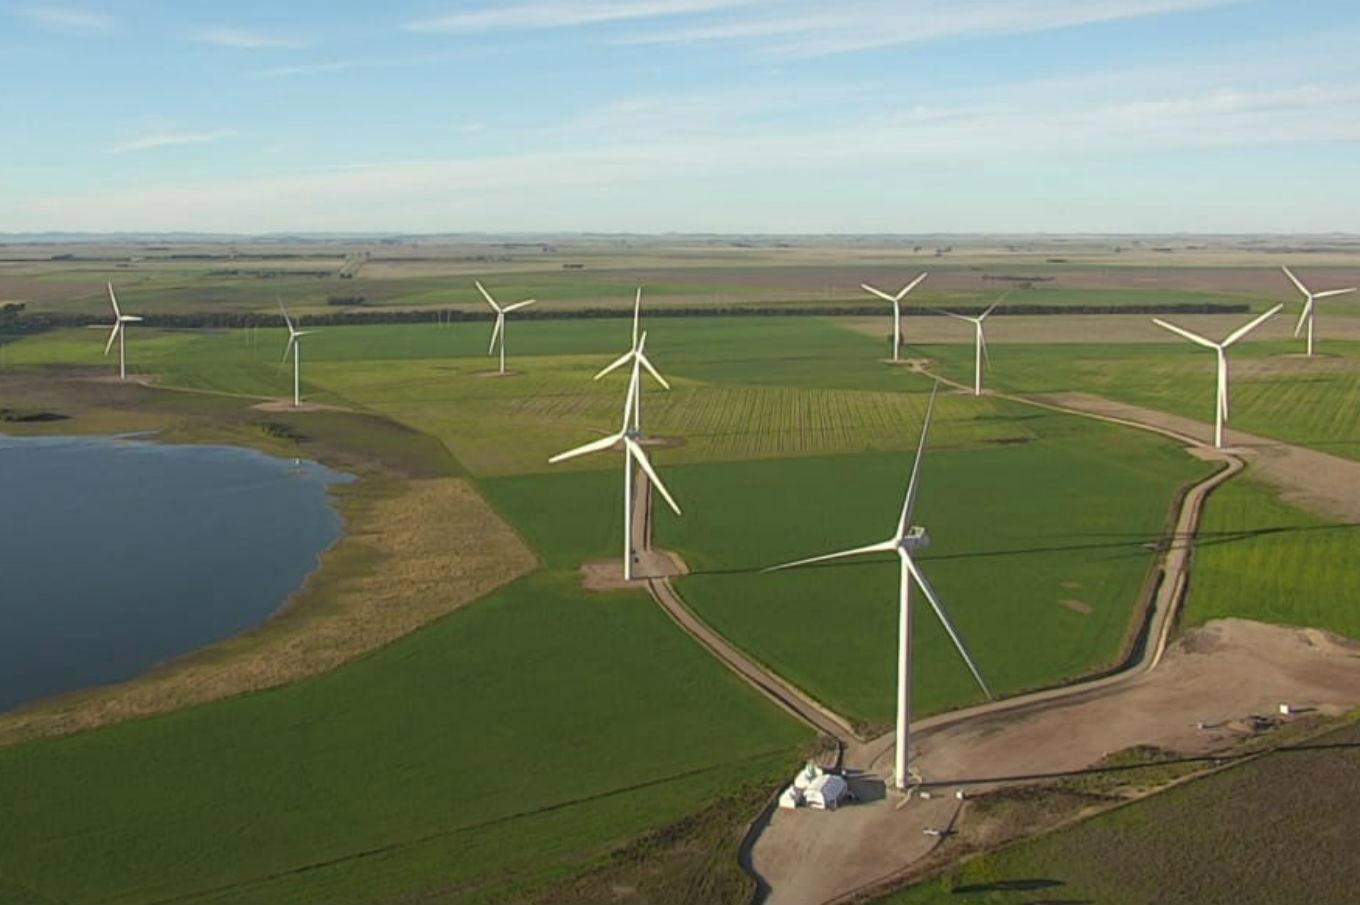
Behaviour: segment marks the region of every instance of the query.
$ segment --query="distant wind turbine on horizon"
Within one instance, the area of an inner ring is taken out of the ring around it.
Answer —
[[[1316,292],[1312,292],[1295,275],[1287,266],[1280,267],[1284,273],[1305,298],[1305,303],[1301,312],[1299,320],[1294,331],[1294,337],[1298,337],[1306,324],[1307,329],[1306,352],[1308,357],[1313,357],[1315,322],[1315,302],[1319,299],[1352,293],[1357,291],[1357,287],[1353,287]]]
[[[631,424],[635,408],[635,398],[640,386],[640,362],[645,355],[646,332],[642,332],[635,348],[638,353],[633,359],[630,379],[622,413],[622,423],[618,432],[551,457],[549,463],[554,464],[591,453],[610,449],[619,444],[623,445],[624,465],[623,510],[624,514],[624,547],[623,574],[625,582],[633,579],[633,461],[647,474],[651,486],[655,486],[677,516],[681,514],[680,508],[655,471],[639,441],[642,434]]]
[[[286,363],[290,350],[293,354],[294,373],[293,390],[293,407],[300,407],[300,337],[311,334],[316,331],[301,331],[296,329],[281,300],[277,299],[283,317],[289,333],[281,363]]]
[[[496,350],[499,338],[499,373],[505,375],[505,338],[506,326],[505,315],[513,311],[526,307],[535,303],[536,299],[528,299],[507,306],[501,307],[479,281],[474,281],[476,287],[489,305],[496,313],[495,322],[487,355],[493,354]]]
[[[1221,342],[1215,342],[1185,329],[1157,318],[1153,318],[1153,322],[1161,327],[1201,346],[1216,351],[1217,377],[1215,429],[1214,446],[1222,449],[1224,429],[1228,419],[1229,407],[1229,382],[1227,349],[1265,321],[1276,314],[1284,307],[1279,304],[1233,332]]]
[[[928,276],[928,272],[922,272],[895,295],[891,295],[867,284],[860,284],[863,290],[884,300],[891,302],[893,306],[893,363],[898,362],[901,339],[901,302],[905,296]]]
[[[924,528],[912,524],[919,488],[920,470],[938,388],[937,381],[928,405],[900,516],[893,536],[878,543],[782,564],[763,570],[769,572],[868,554],[895,552],[899,560],[899,603],[896,741],[894,768],[894,784],[899,790],[907,788],[909,776],[908,770],[909,730],[911,719],[911,650],[913,613],[911,591],[913,583],[921,590],[978,684],[989,700],[994,699],[991,691],[934,589],[913,558],[913,553],[929,546],[929,538]]]
[[[143,318],[121,313],[111,281],[106,284],[108,296],[115,316],[104,352],[106,357],[109,353],[116,338],[119,344],[119,380],[126,380],[126,365],[125,346],[126,324],[141,322]],[[103,329],[105,325],[90,325],[94,328]]]
[[[984,321],[1000,303],[998,300],[976,317],[945,311],[941,312],[951,317],[968,322],[973,324],[975,329],[975,370],[974,395],[979,396],[981,392],[984,358],[990,363],[984,332]]]
[[[652,364],[645,353],[645,343],[641,340],[640,327],[640,305],[642,288],[638,287],[635,297],[632,331],[632,346],[628,352],[619,357],[596,374],[593,380],[598,380],[620,367],[630,363],[642,366],[665,390],[671,390],[670,385]],[[633,409],[632,426],[635,431],[641,432],[641,382],[633,396]]]

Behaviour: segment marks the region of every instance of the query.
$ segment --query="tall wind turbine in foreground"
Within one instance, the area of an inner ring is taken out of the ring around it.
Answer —
[[[475,281],[475,285],[486,301],[496,313],[495,322],[488,351],[489,355],[496,351],[498,338],[500,355],[499,374],[505,374],[505,314],[526,307],[535,303],[536,299],[529,299],[506,306],[502,308],[493,298],[479,281]]]
[[[1304,296],[1306,300],[1293,335],[1298,338],[1306,322],[1307,330],[1307,357],[1313,357],[1315,313],[1315,301],[1319,299],[1356,292],[1358,287],[1352,287],[1313,293],[1296,277],[1288,267],[1281,266],[1284,273]]]
[[[118,339],[119,349],[119,374],[121,381],[126,379],[125,337],[127,324],[141,322],[144,318],[123,314],[120,310],[112,284],[108,281],[107,286],[108,296],[114,312],[114,319],[104,353],[107,356],[112,347],[114,340]]]
[[[639,392],[640,378],[640,360],[645,347],[646,333],[640,336],[637,348],[639,355],[634,357],[630,380],[622,414],[622,423],[619,431],[606,437],[551,457],[548,461],[553,464],[590,453],[609,449],[619,443],[623,444],[624,468],[623,510],[624,514],[624,548],[623,573],[625,582],[633,579],[632,523],[633,519],[633,461],[637,462],[674,512],[680,516],[681,510],[654,470],[644,450],[638,441],[641,434],[631,426],[630,420],[635,410],[635,396]]]
[[[908,749],[911,712],[911,639],[912,623],[911,588],[914,581],[931,606],[979,685],[990,701],[994,697],[934,590],[913,559],[913,552],[929,546],[929,539],[925,529],[912,524],[919,485],[918,477],[939,384],[931,395],[900,517],[893,536],[878,543],[775,566],[764,571],[772,571],[865,554],[896,552],[900,562],[897,713],[894,782],[899,790],[908,786]]]
[[[632,343],[631,350],[618,358],[595,375],[594,379],[598,380],[618,368],[629,363],[640,364],[666,391],[671,389],[669,384],[654,367],[645,353],[645,341],[639,334],[641,286],[636,292],[633,322]],[[641,385],[639,381],[638,391],[634,394],[633,406],[632,425],[634,431],[640,432]]]
[[[1152,318],[1154,323],[1201,346],[1212,349],[1216,352],[1217,368],[1216,417],[1215,424],[1215,448],[1223,448],[1223,431],[1228,418],[1229,404],[1229,378],[1226,352],[1229,347],[1283,308],[1281,303],[1254,319],[1231,334],[1221,342],[1215,342],[1172,324],[1157,318]]]
[[[281,362],[286,362],[290,351],[293,353],[294,372],[293,401],[294,407],[300,407],[300,337],[313,333],[315,331],[300,331],[296,329],[280,299],[278,303],[289,332],[288,338]]]
[[[928,272],[923,272],[895,295],[891,295],[867,284],[860,284],[863,290],[893,304],[893,361],[898,363],[901,336],[900,321],[900,303],[904,297],[927,277]]]
[[[995,302],[979,316],[973,317],[946,311],[947,315],[973,324],[975,328],[975,372],[974,395],[980,395],[982,380],[984,357],[990,363],[985,339],[983,323],[1000,302]]]

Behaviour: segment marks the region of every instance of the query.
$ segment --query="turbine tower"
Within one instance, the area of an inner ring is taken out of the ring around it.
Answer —
[[[296,329],[280,299],[278,303],[289,332],[287,343],[281,360],[281,364],[287,361],[289,351],[293,353],[294,372],[293,391],[293,407],[300,407],[300,337],[311,334],[316,331],[300,331]]]
[[[1299,336],[1306,323],[1307,329],[1307,357],[1313,357],[1315,314],[1315,300],[1324,298],[1352,293],[1357,291],[1357,287],[1353,287],[1324,291],[1315,293],[1309,290],[1292,272],[1288,267],[1282,266],[1282,270],[1295,286],[1305,296],[1305,303],[1294,332],[1295,338]]]
[[[108,281],[107,286],[108,295],[114,314],[114,319],[104,353],[106,357],[109,353],[116,338],[119,345],[119,374],[120,380],[126,380],[126,368],[125,345],[126,325],[130,323],[142,322],[143,318],[124,314],[120,310],[112,284]],[[103,325],[96,325],[96,328],[103,329]]]
[[[633,461],[640,466],[674,512],[680,516],[681,510],[653,468],[639,441],[641,434],[630,423],[635,410],[635,399],[640,383],[640,361],[645,352],[646,332],[639,337],[637,348],[638,355],[634,357],[631,375],[622,413],[622,423],[619,431],[603,438],[551,457],[548,461],[553,464],[587,454],[612,448],[622,442],[624,455],[623,509],[624,515],[624,548],[623,573],[625,581],[632,581],[633,539],[632,535],[633,513]]]
[[[1229,384],[1228,365],[1226,353],[1228,348],[1283,308],[1281,303],[1254,319],[1231,334],[1221,342],[1215,342],[1192,332],[1157,318],[1153,318],[1153,322],[1159,326],[1206,348],[1216,351],[1217,371],[1215,434],[1214,446],[1222,449],[1224,428],[1227,422],[1229,406]]]
[[[598,380],[618,368],[629,363],[640,364],[666,391],[671,389],[669,384],[654,367],[646,355],[640,340],[639,330],[641,287],[636,291],[633,321],[632,346],[628,352],[618,358],[595,375],[594,379]],[[634,397],[634,403],[632,419],[632,429],[640,434],[641,383]]]
[[[984,358],[990,363],[985,339],[983,323],[998,305],[999,301],[989,306],[980,316],[973,317],[945,311],[947,315],[973,324],[975,328],[975,371],[974,396],[980,395],[981,391]]]
[[[495,322],[489,348],[488,355],[493,354],[497,347],[497,342],[499,338],[499,373],[505,375],[505,314],[526,307],[535,303],[536,299],[529,299],[506,306],[502,308],[493,298],[479,281],[475,281],[476,287],[490,306],[496,313]]]
[[[913,553],[930,545],[926,529],[912,524],[919,485],[920,468],[938,387],[938,382],[931,395],[899,520],[894,535],[886,540],[865,546],[778,565],[764,571],[775,571],[815,563],[867,554],[895,552],[899,559],[899,609],[896,743],[894,767],[894,783],[897,789],[906,789],[908,784],[908,750],[911,715],[911,641],[913,616],[911,589],[914,582],[931,606],[980,687],[990,701],[993,695],[933,588],[914,560]]]
[[[895,295],[891,295],[867,284],[860,284],[863,290],[884,300],[891,302],[893,306],[893,363],[898,362],[901,336],[900,322],[901,316],[900,303],[904,297],[927,277],[928,272],[923,272]]]

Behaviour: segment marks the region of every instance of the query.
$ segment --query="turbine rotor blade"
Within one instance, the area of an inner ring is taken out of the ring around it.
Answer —
[[[489,293],[479,281],[473,281],[476,287],[489,305],[499,314],[502,310]]]
[[[122,327],[122,321],[117,321],[113,326],[104,351],[104,355],[107,356]]]
[[[1295,338],[1299,337],[1304,326],[1313,307],[1313,298],[1309,298],[1304,304],[1293,334]]]
[[[1277,304],[1277,305],[1248,323],[1231,334],[1223,341],[1222,346],[1225,348],[1233,344],[1246,335],[1262,323],[1272,317],[1283,308],[1283,304]]]
[[[652,483],[659,491],[676,515],[682,515],[681,510],[655,471],[641,446],[633,439],[625,436],[624,441],[628,452],[640,465]]]
[[[502,331],[504,323],[504,314],[497,308],[497,315],[495,321],[487,354],[490,355],[494,353],[497,340]]]
[[[979,323],[984,320],[997,308],[1000,303],[999,300],[991,305],[986,309],[975,319]]]
[[[661,386],[667,390],[671,389],[670,385],[654,367],[644,353],[638,352],[638,359],[642,365]]]
[[[1282,266],[1281,269],[1301,293],[1306,296],[1312,296],[1309,291],[1287,266]]]
[[[296,334],[289,335],[281,360],[281,364],[286,363],[288,356],[296,342]]]
[[[503,313],[507,313],[532,305],[536,303],[536,299],[529,299],[507,306],[502,309]]]
[[[116,296],[111,281],[106,283],[108,296],[114,311],[116,318],[121,318],[121,313],[116,300]]]
[[[620,432],[583,445],[550,457],[549,463],[554,464],[594,452],[610,449],[624,437]]]
[[[937,380],[933,387],[923,422],[915,459],[913,464],[905,497],[898,524],[898,538],[904,537],[911,526],[916,501],[919,490],[918,480],[927,437],[933,414],[933,410],[938,392],[939,384]]]
[[[279,307],[288,329],[291,334],[295,332],[294,326],[280,298],[276,295],[276,301]]]
[[[634,348],[637,347],[639,336],[640,314],[640,306],[642,287],[638,286],[636,290],[635,299],[635,304],[633,317],[632,340]]]
[[[973,659],[956,628],[948,617],[947,613],[933,588],[907,552],[903,549],[899,554],[909,572],[928,601],[980,687],[989,700],[994,700],[994,696]]]
[[[599,380],[604,376],[629,362],[635,353],[631,351],[619,357],[597,373],[594,377],[595,380]]]
[[[1157,318],[1152,318],[1153,322],[1159,326],[1169,331],[1177,334],[1197,344],[1207,348],[1218,349],[1219,345],[1210,340],[1170,323]]]
[[[883,300],[890,302],[894,302],[898,300],[896,297],[871,286],[866,284],[861,284],[861,288],[865,291],[878,297]]]
[[[922,272],[902,289],[897,295],[894,300],[899,302],[928,276],[928,272]]]
[[[1357,292],[1357,287],[1346,288],[1324,291],[1313,294],[1312,298],[1317,299],[1342,295]]]
[[[120,315],[119,320],[125,323],[141,322],[144,320],[141,316],[124,315]]]
[[[894,551],[898,549],[896,538],[852,549],[812,557],[780,564],[762,569],[762,573],[778,571],[798,567],[815,563],[868,554]]]

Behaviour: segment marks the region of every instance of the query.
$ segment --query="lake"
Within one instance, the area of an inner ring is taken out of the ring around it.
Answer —
[[[328,497],[328,486],[351,478],[312,462],[273,458],[251,449],[219,446],[171,445],[108,437],[0,437],[0,710],[70,690],[133,678],[155,665],[258,625],[274,613],[317,565],[319,554],[339,538],[342,524]]]

